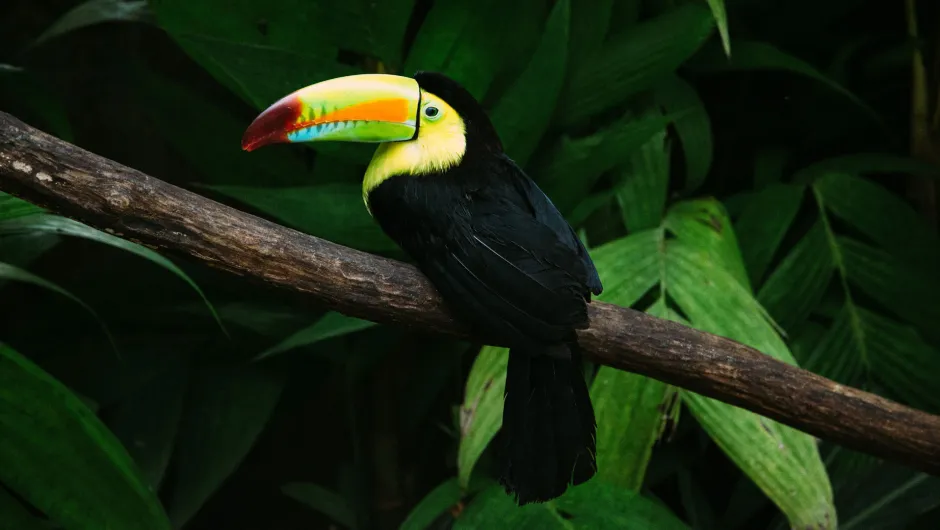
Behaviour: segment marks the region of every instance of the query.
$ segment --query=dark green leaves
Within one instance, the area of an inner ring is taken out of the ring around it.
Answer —
[[[501,427],[506,375],[506,369],[508,362],[508,349],[488,346],[481,349],[468,376],[466,386],[466,396],[459,412],[460,438],[457,460],[459,485],[463,488],[469,487],[473,469],[485,449]]]
[[[544,3],[528,0],[502,4],[494,0],[455,0],[447,2],[435,2],[427,15],[416,36],[402,74],[412,75],[419,70],[434,70],[444,73],[459,82],[479,100],[484,98],[499,73],[521,49],[529,49],[539,38],[539,24]]]
[[[642,528],[652,530],[683,530],[688,529],[680,520],[660,505],[634,492],[593,480],[571,489],[555,502],[517,507],[510,497],[498,485],[483,491],[474,499],[457,521],[455,530],[480,530],[494,528],[535,528],[547,530],[557,529],[562,530],[598,528]]]
[[[881,186],[867,179],[839,172],[827,172],[815,181],[813,186],[822,196],[828,209],[834,214],[887,250],[915,266],[921,264],[923,270],[932,270],[935,265],[940,264],[940,241],[920,215],[907,203]]]
[[[25,270],[8,264],[0,262],[0,280],[8,280],[27,283],[52,291],[69,299],[79,305],[93,317],[100,325],[102,330],[113,345],[113,340],[107,327],[94,310],[84,302],[68,291],[57,285]]]
[[[606,367],[600,367],[590,389],[597,425],[598,479],[629,489],[637,490],[642,483],[653,446],[660,433],[669,408],[670,387],[656,380]],[[599,299],[623,306],[632,306],[660,280],[660,265],[658,253],[660,230],[648,230],[608,243],[591,251],[605,290]]]
[[[248,51],[252,48],[267,48],[276,53],[288,52],[305,53],[325,64],[331,63],[334,57],[330,52],[338,49],[349,50],[376,57],[394,64],[398,63],[401,45],[413,0],[397,0],[375,3],[362,0],[311,2],[300,0],[278,0],[262,3],[245,0],[230,2],[215,0],[193,3],[180,0],[153,0],[152,6],[162,27],[166,28],[175,38],[195,36],[212,48],[217,44],[226,43],[241,51]],[[236,56],[232,55],[218,65],[224,69],[229,66],[235,68],[250,61],[238,61]]]
[[[666,135],[664,130],[654,136],[633,153],[620,170],[620,182],[617,188],[617,199],[620,204],[624,224],[630,233],[655,228],[660,222],[664,213],[670,172],[669,157],[669,145],[666,140]]]
[[[36,46],[49,40],[71,31],[95,24],[116,21],[150,21],[150,13],[146,0],[88,0],[73,8],[64,14],[53,24],[42,33],[31,45]]]
[[[704,105],[693,86],[679,76],[671,76],[660,83],[654,88],[656,101],[663,107],[666,114],[679,115],[674,124],[675,129],[682,146],[686,169],[686,180],[683,188],[688,192],[693,192],[702,185],[711,168],[713,156],[713,142],[710,118]]]
[[[132,528],[144,530],[169,530],[170,525],[157,498],[140,476],[138,469],[119,442],[81,401],[60,383],[11,348],[0,344],[0,480],[68,530],[97,530],[103,528]]]
[[[756,41],[736,40],[733,54],[729,59],[715,50],[710,49],[711,53],[703,54],[696,62],[695,67],[710,70],[773,70],[786,71],[807,77],[821,83],[828,88],[845,97],[871,116],[874,120],[879,120],[877,112],[855,94],[827,76],[810,64],[781,50],[769,43]]]
[[[356,529],[356,518],[352,508],[346,500],[336,493],[316,484],[306,483],[291,483],[283,486],[282,490],[284,494],[326,515],[332,520],[347,528]]]
[[[266,350],[257,356],[255,360],[260,360],[292,349],[313,344],[317,342],[362,330],[375,325],[375,323],[334,312],[329,312],[322,317],[313,324],[292,334],[277,344]]]
[[[524,166],[548,125],[559,96],[566,73],[566,59],[570,14],[570,4],[568,0],[561,0],[553,7],[541,40],[526,69],[521,73],[491,112],[491,119],[503,142],[506,151],[520,166]]]
[[[771,273],[759,291],[758,299],[782,327],[786,330],[792,330],[806,319],[822,297],[833,273],[834,261],[826,234],[825,225],[820,221],[815,224],[791,250],[775,271]]]
[[[149,261],[171,272],[184,281],[202,298],[210,312],[217,322],[222,325],[214,308],[196,283],[183,271],[171,261],[154,251],[141,245],[95,229],[83,224],[64,217],[45,214],[39,214],[0,224],[0,235],[40,233],[48,233],[78,237],[106,244],[119,249],[132,253]]]
[[[304,232],[342,245],[372,252],[382,252],[397,251],[397,246],[381,230],[373,220],[364,206],[360,185],[338,184],[283,188],[232,186],[210,186],[212,190],[232,197],[275,218],[280,222]]]
[[[4,488],[0,485],[0,527],[21,530],[47,530],[47,526],[42,520],[35,517],[15,498]]]
[[[177,458],[178,468],[168,511],[175,526],[179,527],[191,518],[222,483],[238,466],[250,449],[271,415],[278,401],[285,382],[285,376],[277,371],[265,369],[259,364],[247,366],[230,366],[217,364],[194,374],[179,437]]]
[[[42,212],[45,210],[28,202],[13,196],[6,193],[0,192],[0,221],[3,221]]]
[[[546,193],[563,213],[571,210],[591,189],[603,173],[626,161],[633,151],[641,146],[666,127],[675,118],[654,113],[650,113],[640,116],[627,115],[608,127],[588,136],[574,138],[566,135],[561,136],[533,166],[532,173]]]
[[[755,285],[759,284],[797,213],[805,191],[804,187],[785,184],[774,184],[758,191],[749,200],[735,223],[735,231],[740,242],[742,256],[746,265],[751,283]]]
[[[380,22],[372,18],[382,16],[387,5],[403,6],[401,1],[375,3],[360,1],[338,2],[307,2],[300,0],[281,0],[259,3],[248,0],[196,2],[181,0],[156,0],[150,3],[160,25],[197,61],[218,80],[258,109],[265,108],[281,97],[304,86],[333,77],[355,73],[361,70],[336,62],[338,49],[347,49],[367,54],[386,55],[393,62],[404,24],[401,11],[383,22],[388,29],[382,31],[377,39],[371,26]],[[404,2],[406,14],[408,2]]]
[[[712,12],[721,37],[723,47],[726,54],[730,56],[731,54],[731,48],[729,31],[728,26],[728,19],[724,0],[707,0],[709,6]]]
[[[794,363],[792,355],[750,290],[730,220],[716,201],[691,201],[677,204],[669,211],[664,226],[677,237],[666,241],[662,253],[664,272],[662,284],[691,326],[739,341],[785,362]],[[705,430],[725,452],[787,516],[791,526],[810,526],[829,528],[835,519],[831,488],[813,439],[805,434],[742,409],[688,392],[682,392],[683,401]],[[662,316],[683,322],[676,314],[667,312]]]
[[[630,96],[650,88],[673,71],[697,50],[712,32],[713,20],[707,8],[697,3],[689,3],[644,22],[627,32],[614,38],[604,49],[575,67],[565,91],[564,106],[560,108],[557,117],[559,122],[566,125],[573,124],[620,104]]]
[[[176,441],[188,380],[188,363],[176,362],[167,370],[136,389],[117,409],[109,424],[116,437],[121,441],[140,469],[142,477],[153,491],[158,491],[162,482]]]
[[[444,512],[459,501],[463,492],[456,479],[449,479],[433,489],[415,506],[401,525],[400,530],[425,530]]]

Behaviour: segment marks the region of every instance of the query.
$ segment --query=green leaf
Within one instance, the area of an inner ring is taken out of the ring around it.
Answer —
[[[617,197],[626,228],[630,233],[657,227],[662,220],[665,210],[670,172],[669,159],[670,151],[665,132],[661,131],[632,153],[619,175],[620,183],[617,187]]]
[[[68,530],[98,530],[104,528],[123,528],[169,530],[170,525],[157,498],[141,478],[133,461],[118,441],[78,397],[32,362],[7,346],[0,344],[0,480],[26,500]]]
[[[836,501],[842,521],[839,529],[850,530],[891,530],[899,528],[912,528],[911,523],[920,516],[940,506],[940,478],[916,472],[906,467],[879,461],[862,469],[850,468],[840,482],[843,487],[836,489]],[[836,458],[846,456],[855,456],[859,454],[843,450]]]
[[[690,243],[687,248],[694,248],[700,260],[714,261],[714,265],[731,274],[744,288],[749,289],[747,274],[734,230],[721,202],[714,199],[700,199],[677,203],[671,208],[662,225],[682,241]]]
[[[302,232],[346,246],[369,252],[398,253],[398,246],[381,231],[364,206],[360,185],[335,183],[322,185],[275,188],[236,186],[206,186],[210,189],[249,205]]]
[[[246,51],[252,48],[263,47],[291,52],[302,52],[316,58],[319,51],[326,52],[326,60],[332,60],[336,49],[350,50],[397,64],[402,42],[414,0],[392,0],[385,2],[369,2],[365,0],[311,2],[303,0],[273,0],[261,3],[250,0],[206,0],[198,2],[183,0],[150,0],[151,5],[161,26],[178,42],[183,37],[195,36],[239,46]],[[223,66],[237,68],[240,62],[236,56],[230,56]]]
[[[791,526],[835,527],[836,516],[832,501],[831,488],[813,438],[794,429],[736,407],[689,392],[683,392],[683,398],[690,411],[718,445],[761,489],[786,514]],[[669,293],[694,327],[749,345],[784,362],[794,364],[795,360],[761,307],[741,280],[742,269],[728,265],[737,250],[731,243],[718,244],[707,241],[707,235],[698,228],[696,237],[680,237],[666,242],[664,282]],[[709,222],[703,225],[700,207],[680,203],[668,213],[673,226],[688,227],[704,226],[720,235],[731,231],[730,222],[715,211],[710,211]]]
[[[616,195],[616,187],[596,193],[588,196],[583,199],[565,216],[570,225],[577,228],[584,224],[588,218],[603,208],[611,204]],[[581,239],[586,242],[586,236]]]
[[[669,125],[676,117],[655,114],[637,117],[628,115],[612,125],[589,136],[577,138],[564,135],[538,158],[532,172],[541,187],[552,199],[557,208],[563,213],[571,211],[591,190],[604,173],[627,159],[629,155]]]
[[[35,517],[15,498],[0,484],[0,528],[6,528],[18,530],[48,530],[48,525],[43,521]]]
[[[865,351],[870,362],[872,377],[880,381],[904,400],[916,407],[936,413],[940,410],[940,398],[936,391],[936,374],[940,373],[940,352],[923,341],[913,328],[861,308],[857,308],[858,326],[862,331],[865,342]]]
[[[506,153],[521,166],[525,165],[548,126],[559,97],[565,77],[570,11],[569,0],[559,0],[552,9],[542,38],[526,68],[516,79],[489,114],[503,142]]]
[[[568,48],[568,64],[577,64],[594,55],[602,46],[607,35],[615,0],[577,0],[571,7],[571,17],[570,40]]]
[[[4,100],[4,110],[35,126],[67,142],[74,142],[74,135],[65,101],[61,94],[63,88],[55,86],[55,82],[41,74],[39,70],[25,70],[0,63],[0,95]]]
[[[922,264],[925,272],[935,270],[940,263],[940,240],[920,215],[906,202],[883,187],[867,179],[841,173],[826,173],[815,180],[812,187],[821,194],[827,209],[869,237],[881,247],[900,257],[912,265]]]
[[[38,37],[30,45],[34,47],[69,32],[96,24],[108,22],[150,22],[151,14],[146,0],[88,0],[74,7],[60,17]]]
[[[788,152],[781,148],[769,148],[758,151],[755,157],[754,178],[754,187],[759,190],[765,187],[779,182],[783,179],[784,171],[788,157]]]
[[[557,529],[562,530],[598,528],[614,528],[654,530],[687,530],[686,526],[664,507],[632,491],[616,487],[596,480],[569,489],[562,497],[552,502],[526,505],[519,508],[499,485],[482,491],[469,505],[453,525],[455,530],[479,530],[495,528],[527,528],[545,530]]]
[[[728,27],[728,20],[724,0],[706,0],[711,10],[721,37],[722,44],[726,55],[730,57],[731,53],[730,37]]]
[[[657,283],[660,277],[660,266],[658,252],[660,237],[660,230],[646,230],[604,244],[589,251],[605,291],[597,299],[625,307],[630,307]]]
[[[251,0],[190,2],[186,0],[151,0],[150,4],[160,24],[186,53],[222,84],[257,110],[264,109],[286,95],[298,89],[323,80],[352,74],[363,73],[363,69],[338,62],[338,43],[343,49],[368,52],[372,45],[369,41],[368,18],[362,15],[363,9],[380,11],[399,4],[399,0],[369,3],[368,7],[360,7],[357,2],[309,2],[302,0],[276,0],[260,3]],[[318,152],[360,163],[368,163],[375,146],[368,144],[332,143],[312,143],[304,145]],[[315,21],[317,31],[310,31],[307,24],[298,21]],[[396,13],[393,18],[397,20],[402,13]],[[239,142],[231,145],[237,151]]]
[[[662,106],[667,114],[682,115],[674,121],[675,130],[681,143],[685,160],[686,172],[685,193],[691,193],[698,189],[704,182],[711,168],[713,157],[713,142],[710,118],[704,105],[693,86],[678,76],[672,76],[655,86],[654,93],[658,103]]]
[[[911,265],[888,252],[845,237],[837,237],[836,239],[849,288],[856,287],[906,321],[912,323],[926,334],[936,334],[936,326],[940,319],[940,304],[936,303],[940,295],[940,282],[935,275],[916,269]]]
[[[291,483],[283,485],[281,489],[284,494],[327,516],[333,521],[352,529],[357,529],[356,517],[351,506],[342,496],[319,485],[310,483]]]
[[[661,382],[638,375],[602,366],[595,377],[590,390],[597,426],[598,475],[602,480],[636,491],[642,483],[653,445],[661,432],[667,407],[663,403],[668,401],[669,387]],[[591,254],[606,289],[598,299],[626,307],[632,306],[660,280],[660,266],[658,255],[660,230],[647,230],[611,242],[592,250]]]
[[[860,153],[829,158],[812,164],[803,168],[794,174],[791,179],[794,184],[812,184],[818,179],[833,173],[838,173],[854,175],[864,175],[876,173],[905,173],[913,175],[936,178],[940,177],[940,167],[909,157],[878,153]]]
[[[280,338],[295,331],[299,327],[308,322],[312,316],[317,316],[315,312],[308,313],[300,312],[293,308],[276,304],[268,304],[257,302],[230,302],[217,305],[218,312],[223,321],[230,325],[240,327],[262,336]],[[202,314],[202,305],[195,303],[188,303],[171,307],[169,311],[178,311],[193,314]]]
[[[675,396],[675,390],[662,382],[636,374],[601,366],[591,386],[591,395],[597,423],[596,437],[598,466],[598,479],[638,492],[642,484],[654,444],[661,434]]]
[[[692,413],[716,442],[735,464],[745,472],[788,518],[792,527],[835,528],[835,513],[825,474],[808,469],[801,454],[815,448],[809,445],[813,441],[807,435],[743,410],[692,393],[684,393],[683,398]],[[793,441],[799,437],[807,437],[803,447],[795,447]],[[822,471],[822,463],[812,465]],[[807,478],[810,473],[817,476]]]
[[[86,225],[68,218],[49,214],[38,214],[0,224],[0,235],[11,234],[47,233],[77,237],[105,244],[141,257],[171,272],[184,281],[200,296],[215,320],[224,332],[225,328],[214,308],[198,285],[183,271],[171,261],[154,251],[143,246],[95,229]]]
[[[328,79],[363,72],[356,68],[335,62],[333,58],[335,51],[323,49],[318,53],[318,49],[312,46],[298,51],[265,44],[255,44],[242,40],[227,40],[194,33],[170,33],[187,54],[200,64],[216,79],[257,110],[264,109],[286,95],[305,86]]]
[[[456,478],[451,478],[437,486],[422,499],[411,511],[398,530],[426,530],[445,511],[460,501],[463,492]]]
[[[772,184],[754,193],[747,202],[734,226],[752,286],[759,285],[782,241],[798,212],[805,192],[805,187],[787,184]]]
[[[328,312],[313,324],[298,331],[255,357],[256,361],[296,348],[313,344],[321,341],[359,331],[374,326],[374,322],[351,317],[335,312]]]
[[[644,0],[615,0],[611,14],[611,21],[609,25],[609,31],[611,36],[627,32],[632,31],[640,19],[644,4]]]
[[[143,478],[153,491],[158,491],[163,480],[175,443],[182,411],[183,402],[187,387],[188,365],[180,361],[171,369],[146,382],[131,397],[120,404],[109,423],[111,429],[137,464]]]
[[[60,237],[50,234],[40,234],[2,235],[2,228],[0,228],[0,261],[5,262],[13,266],[25,269],[34,261],[57,245],[60,241]],[[44,209],[6,193],[0,191],[0,226],[8,220],[44,212]],[[0,279],[0,288],[5,282]]]
[[[541,28],[536,24],[542,20],[544,3],[527,0],[501,4],[493,0],[454,0],[446,2],[434,2],[416,36],[404,68],[405,75],[410,75],[419,70],[437,71],[449,76],[464,86],[477,100],[483,100],[497,75],[512,57],[538,40]]]
[[[682,505],[692,527],[698,530],[710,530],[715,528],[716,515],[700,482],[696,482],[692,476],[692,472],[687,468],[680,468],[678,472],[679,493]]]
[[[855,309],[850,306],[844,306],[839,312],[831,327],[818,339],[806,357],[803,368],[843,384],[854,386],[862,386],[864,376],[869,372],[871,366],[866,350],[859,347],[858,338],[860,331],[856,328],[859,324],[855,319]]]
[[[305,165],[299,150],[280,149],[260,150],[249,153],[239,149],[242,136],[248,123],[209,98],[203,97],[179,82],[139,66],[135,72],[138,92],[148,103],[141,109],[148,114],[149,122],[167,143],[199,171],[201,179],[189,177],[190,181],[214,184],[264,185],[271,187],[303,183],[318,182]]]
[[[612,38],[601,51],[574,67],[562,99],[564,103],[556,114],[556,119],[566,126],[577,123],[620,104],[633,95],[653,87],[665,77],[673,72],[700,47],[711,34],[714,26],[711,14],[703,5],[688,3],[642,23],[629,31]]]
[[[469,486],[473,469],[482,454],[501,427],[505,386],[506,371],[508,360],[508,349],[490,346],[485,346],[480,351],[474,362],[467,379],[464,401],[460,409],[460,426],[461,434],[457,456],[458,478],[460,486],[465,489]]]
[[[16,218],[43,212],[45,211],[43,208],[3,192],[0,192],[0,222]]]
[[[875,110],[853,93],[810,64],[777,48],[770,43],[757,41],[738,40],[735,45],[735,54],[729,58],[715,51],[710,54],[707,50],[698,56],[693,66],[695,69],[709,71],[784,71],[804,76],[816,81],[848,99],[880,123],[881,119]]]
[[[559,512],[572,515],[571,521],[577,528],[641,528],[653,530],[687,530],[687,526],[664,506],[637,493],[593,480],[571,489],[554,503]]]
[[[835,270],[835,262],[827,239],[825,226],[822,221],[817,221],[769,276],[762,286],[758,294],[758,299],[781,327],[789,332],[795,330],[810,314],[822,298]]]
[[[71,293],[60,286],[22,269],[9,264],[0,262],[0,280],[16,281],[31,284],[52,291],[69,299],[79,305],[92,316],[99,325],[114,350],[117,351],[113,338],[107,326],[94,310],[84,302]]]
[[[670,294],[694,326],[739,341],[744,341],[756,348],[783,361],[793,364],[794,360],[780,337],[775,331],[768,316],[746,287],[716,259],[693,242],[673,240],[666,243],[666,264],[664,281]]]
[[[193,375],[177,446],[175,479],[168,505],[168,511],[175,527],[179,528],[189,520],[238,466],[247,454],[263,429],[279,400],[286,379],[283,373],[262,369],[264,365],[214,365]]]

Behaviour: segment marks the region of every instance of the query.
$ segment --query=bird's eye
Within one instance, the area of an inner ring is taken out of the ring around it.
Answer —
[[[424,114],[427,118],[431,120],[435,120],[439,118],[441,113],[439,108],[432,105],[430,105],[424,108]]]

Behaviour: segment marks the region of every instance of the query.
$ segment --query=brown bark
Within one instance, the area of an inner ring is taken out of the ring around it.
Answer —
[[[221,269],[309,295],[315,301],[338,312],[378,322],[467,337],[467,330],[452,318],[428,281],[414,267],[337,245],[266,221],[166,183],[52,137],[0,111],[0,189],[103,230],[166,251],[182,253]],[[579,334],[586,355],[595,362],[648,376],[746,409],[833,442],[940,476],[940,418],[835,382],[774,359],[740,343],[614,305],[594,301],[590,308],[591,326]]]

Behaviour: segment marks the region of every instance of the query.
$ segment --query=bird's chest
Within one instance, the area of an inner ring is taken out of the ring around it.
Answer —
[[[406,251],[413,255],[445,248],[447,242],[468,229],[472,220],[474,201],[474,190],[451,180],[445,175],[428,176],[397,176],[389,178],[373,189],[367,197],[370,212],[382,229]]]

